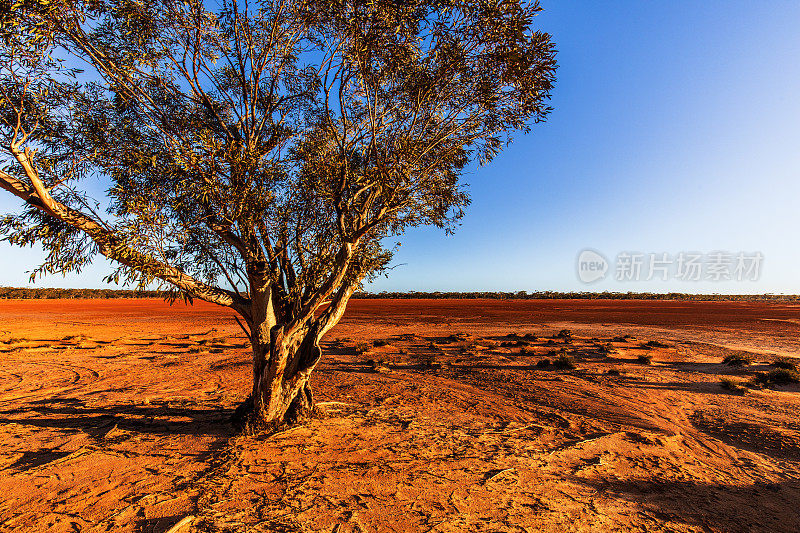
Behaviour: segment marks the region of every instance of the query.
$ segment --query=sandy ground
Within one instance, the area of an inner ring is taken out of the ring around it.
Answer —
[[[327,531],[800,531],[800,387],[793,385],[733,394],[719,386],[723,376],[745,380],[778,357],[799,355],[800,306],[771,303],[588,301],[353,301],[343,322],[328,336],[314,384],[321,412],[309,424],[270,436],[236,437],[226,421],[249,387],[249,354],[242,334],[226,310],[202,304],[189,307],[148,300],[81,301],[0,301],[0,531],[113,531],[164,532],[187,516],[185,531]],[[736,369],[720,362],[735,349],[750,352],[756,363]],[[554,360],[562,350],[576,363],[574,370],[536,366],[543,359]],[[566,327],[574,334],[569,344],[555,335]],[[636,362],[640,356],[650,356],[652,364]]]

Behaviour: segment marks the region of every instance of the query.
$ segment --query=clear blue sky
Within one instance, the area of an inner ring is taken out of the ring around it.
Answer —
[[[800,254],[795,237],[800,224],[800,1],[744,1],[673,2],[544,0],[538,27],[555,35],[560,65],[550,120],[519,139],[489,166],[474,169],[465,177],[474,201],[455,237],[433,229],[413,230],[404,236],[392,271],[371,285],[369,290],[613,290],[742,293],[800,293]],[[708,253],[719,250],[763,254],[759,281],[615,281],[614,260],[620,252],[663,253],[695,252]],[[0,246],[0,285],[28,286],[27,274],[42,252]],[[575,262],[579,252],[587,247],[603,252],[612,267],[607,279],[586,286],[577,279]],[[99,287],[107,266],[99,259],[80,276],[43,278],[36,286]],[[16,208],[7,196],[0,196],[0,212]]]

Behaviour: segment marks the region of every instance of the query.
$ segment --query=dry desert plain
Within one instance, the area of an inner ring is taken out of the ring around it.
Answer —
[[[181,522],[180,531],[736,531],[800,531],[800,388],[796,385],[772,386],[739,394],[720,387],[721,378],[748,379],[780,357],[799,355],[800,306],[787,303],[567,300],[353,300],[342,323],[325,339],[323,360],[313,380],[320,412],[306,425],[270,435],[236,437],[227,419],[250,387],[250,356],[242,333],[227,310],[204,304],[170,306],[160,300],[0,300],[0,531],[166,531]],[[722,364],[724,357],[745,352],[754,364],[738,367]],[[540,365],[563,354],[574,361],[575,369]]]

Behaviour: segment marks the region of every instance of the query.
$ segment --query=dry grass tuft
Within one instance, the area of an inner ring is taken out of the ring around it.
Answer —
[[[762,388],[775,385],[784,385],[800,383],[800,375],[797,371],[785,369],[778,369],[767,372],[761,372],[756,374],[747,384],[749,387],[756,388]]]
[[[576,366],[572,357],[565,353],[561,353],[553,362],[553,366],[557,369],[564,370],[568,370],[575,369]]]
[[[755,361],[752,355],[746,352],[737,351],[728,355],[723,359],[723,363],[731,366],[735,366],[739,367],[752,365],[751,364]]]
[[[794,358],[788,357],[780,357],[775,359],[771,365],[776,368],[797,371],[797,362]]]
[[[720,381],[720,386],[724,389],[729,391],[735,394],[741,395],[745,394],[746,390],[747,390],[743,383],[737,380],[730,378],[722,378]]]

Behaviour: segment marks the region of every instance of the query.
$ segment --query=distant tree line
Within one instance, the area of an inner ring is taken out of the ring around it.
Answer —
[[[568,299],[635,300],[674,300],[697,301],[800,301],[800,295],[768,294],[742,294],[738,295],[712,294],[627,292],[566,292],[544,291],[528,292],[524,291],[510,292],[485,291],[465,292],[385,292],[357,292],[352,295],[353,299],[490,299],[501,300]],[[83,289],[48,288],[26,288],[0,287],[0,299],[105,299],[128,298],[167,298],[171,295],[167,291],[147,290]]]
[[[26,288],[0,287],[0,299],[107,299],[130,298],[164,298],[168,295],[165,291],[146,290],[125,290],[103,289],[76,289],[54,288]]]
[[[800,300],[800,295],[768,294],[741,294],[737,295],[721,294],[661,293],[637,292],[567,292],[545,291],[528,292],[524,291],[508,292],[482,291],[472,292],[382,292],[376,293],[358,292],[353,295],[353,299],[494,299],[505,300],[520,299],[524,300],[545,299],[595,299],[618,300],[679,300],[702,301],[796,301]]]

